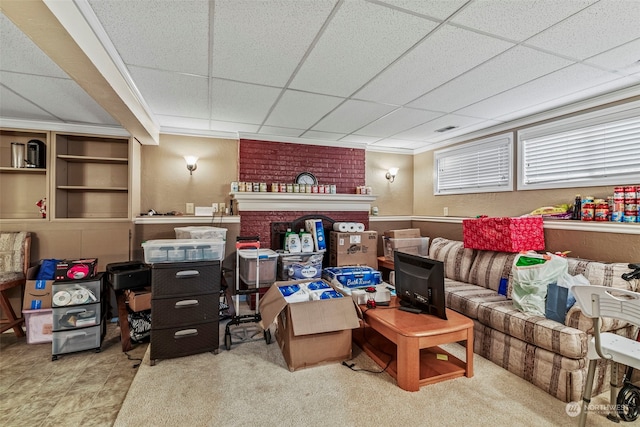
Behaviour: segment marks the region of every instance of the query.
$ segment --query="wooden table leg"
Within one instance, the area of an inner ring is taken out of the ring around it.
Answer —
[[[419,391],[420,373],[420,351],[418,339],[398,335],[397,340],[397,383],[399,387],[407,391]]]
[[[129,326],[128,321],[128,311],[126,301],[125,293],[121,290],[115,291],[117,301],[118,313],[121,335],[121,344],[123,353],[132,349]]]
[[[473,327],[467,328],[466,352],[466,371],[465,376],[469,378],[473,377],[474,373],[473,367],[474,345],[474,334]]]

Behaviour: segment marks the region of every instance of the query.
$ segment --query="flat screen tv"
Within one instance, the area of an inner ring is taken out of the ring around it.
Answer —
[[[395,281],[396,294],[401,304],[400,309],[404,308],[408,311],[420,312],[436,316],[446,320],[445,292],[444,281],[444,266],[443,262],[412,254],[394,251],[394,259]]]

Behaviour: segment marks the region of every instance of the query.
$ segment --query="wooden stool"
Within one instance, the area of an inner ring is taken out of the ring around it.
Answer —
[[[12,307],[9,298],[9,293],[11,289],[25,285],[27,271],[29,266],[31,237],[30,232],[3,232],[0,236],[0,253],[2,256],[2,268],[4,270],[0,272],[0,305],[6,319],[0,320],[0,333],[12,328],[18,338],[26,335],[21,327],[24,322],[24,316],[17,317],[15,312]]]

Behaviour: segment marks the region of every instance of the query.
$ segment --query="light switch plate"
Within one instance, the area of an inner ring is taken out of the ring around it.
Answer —
[[[194,203],[186,203],[186,214],[194,214]]]

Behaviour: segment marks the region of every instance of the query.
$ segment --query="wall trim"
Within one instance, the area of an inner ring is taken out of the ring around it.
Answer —
[[[587,232],[597,232],[617,234],[625,234],[640,235],[640,224],[636,223],[597,222],[562,220],[545,220],[542,226],[547,229],[569,230]],[[411,216],[411,220],[417,222],[462,223],[462,219],[468,219],[470,218],[458,217],[415,216]]]
[[[239,193],[234,192],[229,194],[231,198],[237,202],[236,209],[240,214],[244,211],[325,211],[329,212],[336,211],[363,211],[370,212],[371,208],[371,203],[374,202],[377,196],[371,195],[343,194],[273,193],[268,192],[262,193],[249,192]]]

